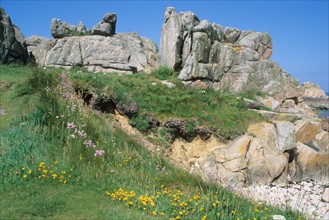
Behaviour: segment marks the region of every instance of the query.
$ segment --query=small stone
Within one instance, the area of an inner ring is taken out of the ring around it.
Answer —
[[[273,215],[273,220],[286,220],[286,218],[284,216],[280,215]]]
[[[323,193],[322,196],[321,200],[325,202],[329,203],[329,188],[325,188]]]

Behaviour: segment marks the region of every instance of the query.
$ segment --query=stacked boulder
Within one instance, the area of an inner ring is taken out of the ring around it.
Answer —
[[[50,27],[52,34],[56,39],[52,40],[45,39],[37,36],[32,36],[26,40],[30,54],[34,59],[38,66],[46,66],[70,68],[74,66],[86,67],[89,71],[96,72],[112,72],[133,73],[142,71],[149,72],[153,69],[158,66],[158,49],[155,43],[148,39],[140,36],[134,33],[129,33],[115,34],[117,16],[113,13],[106,13],[100,23],[94,26],[93,30],[89,31],[81,24],[81,28],[72,26],[67,23],[61,22],[57,19],[53,19]],[[80,29],[81,33],[86,31],[92,33],[92,35],[85,35],[71,36],[70,34],[79,32]]]
[[[95,35],[110,36],[115,34],[116,29],[116,25],[117,17],[115,13],[106,13],[103,18],[103,20],[94,26],[92,32]]]
[[[287,98],[299,97],[301,94],[298,81],[285,72],[278,64],[269,60],[272,53],[272,41],[269,34],[250,31],[244,31],[234,28],[224,28],[217,24],[212,24],[205,20],[200,21],[194,13],[190,12],[182,12],[177,14],[174,8],[168,7],[165,13],[165,18],[162,30],[160,45],[160,65],[171,67],[180,70],[179,79],[188,85],[214,88],[216,90],[228,89],[237,92],[249,90],[261,91],[270,95],[280,102]]]
[[[73,25],[66,22],[62,22],[60,19],[54,18],[52,19],[50,27],[51,34],[55,39],[67,37],[72,36],[92,35],[111,36],[115,34],[117,17],[115,13],[106,13],[103,17],[102,21],[95,25],[92,30],[87,30],[86,26],[80,21],[78,25],[76,26]]]
[[[24,43],[24,37],[17,26],[13,25],[10,18],[6,13],[3,8],[0,7],[0,64],[16,63],[25,64],[28,60],[28,55],[26,46]]]
[[[50,28],[51,34],[55,39],[60,38],[69,37],[67,36],[82,35],[86,33],[87,33],[87,29],[85,25],[80,21],[78,25],[76,26],[70,24],[66,22],[61,22],[60,19],[54,18],[53,18],[51,22]]]

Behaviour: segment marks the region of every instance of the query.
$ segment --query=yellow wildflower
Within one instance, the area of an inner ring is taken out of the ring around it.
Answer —
[[[28,171],[28,174],[31,174],[32,172],[32,170],[30,168]]]
[[[25,174],[21,177],[26,178],[27,178],[27,175]]]

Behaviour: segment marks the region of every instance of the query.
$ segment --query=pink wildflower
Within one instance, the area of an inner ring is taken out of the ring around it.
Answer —
[[[97,156],[101,156],[106,152],[103,150],[96,150],[94,154],[95,159],[96,157]]]

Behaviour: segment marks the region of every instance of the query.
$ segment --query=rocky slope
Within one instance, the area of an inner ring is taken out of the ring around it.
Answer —
[[[26,46],[24,43],[24,37],[17,26],[13,25],[10,18],[6,13],[3,8],[0,7],[0,64],[17,63],[25,64],[28,60],[28,55]]]
[[[248,90],[252,90],[261,91],[269,94],[280,102],[287,98],[291,98],[300,96],[301,92],[298,81],[285,72],[278,64],[269,60],[272,53],[272,40],[269,34],[250,31],[244,31],[234,28],[224,28],[217,24],[212,24],[205,20],[200,21],[194,13],[190,12],[184,12],[176,13],[174,8],[170,7],[166,9],[160,44],[160,64],[166,66],[172,67],[180,71],[179,77],[185,84],[194,86],[209,87],[218,90],[225,89],[229,89],[236,92]]]

